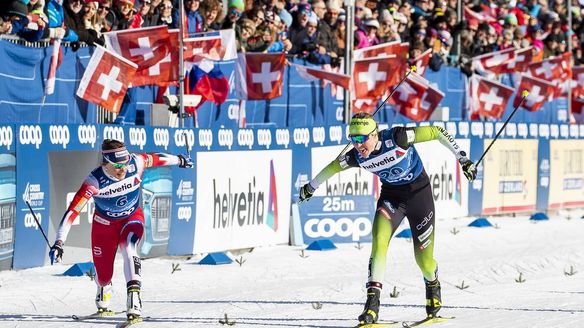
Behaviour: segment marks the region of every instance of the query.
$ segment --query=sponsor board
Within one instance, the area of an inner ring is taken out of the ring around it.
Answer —
[[[275,244],[287,243],[289,238],[289,216],[290,202],[292,154],[291,150],[258,150],[254,151],[218,151],[197,153],[196,196],[196,221],[193,253],[219,251]]]
[[[523,140],[519,139],[498,139],[486,155],[484,161],[483,197],[482,210],[483,214],[491,214],[532,211],[536,208],[537,185],[538,177],[537,170],[538,152],[538,140],[534,139]],[[484,140],[485,150],[492,140]]]
[[[554,209],[576,207],[580,207],[584,206],[584,149],[582,140],[550,140],[550,165],[549,194],[548,205],[550,209]]]

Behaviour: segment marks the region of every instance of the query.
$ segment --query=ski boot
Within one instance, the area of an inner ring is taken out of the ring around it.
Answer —
[[[379,310],[380,302],[381,283],[374,282],[370,282],[367,286],[367,298],[364,309],[362,313],[358,318],[360,324],[367,324],[376,323],[378,320],[378,314]]]
[[[97,312],[105,314],[113,311],[109,310],[110,301],[112,296],[113,288],[111,282],[105,286],[101,286],[97,285],[97,288],[95,302],[97,308]]]
[[[127,316],[128,320],[135,320],[141,316],[141,311],[142,307],[140,295],[140,283],[136,281],[132,281],[128,283],[127,292]]]
[[[441,289],[439,281],[437,277],[435,280],[430,282],[424,279],[426,291],[426,310],[428,317],[436,317],[438,312],[441,308]]]

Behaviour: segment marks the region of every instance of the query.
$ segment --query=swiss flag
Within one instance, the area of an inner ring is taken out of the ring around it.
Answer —
[[[138,71],[148,68],[156,64],[165,58],[170,51],[171,47],[171,43],[167,24],[158,26],[135,29],[117,31],[104,33],[105,42],[108,49],[137,64],[138,66]]]
[[[511,72],[526,72],[528,65],[532,62],[533,52],[533,47],[524,48],[515,50],[515,56],[514,60],[508,63],[506,69]]]
[[[580,97],[573,97],[572,100],[572,113],[578,115],[579,120],[576,120],[580,123],[584,123],[584,110],[583,112],[584,104],[584,98]]]
[[[402,43],[399,41],[393,41],[391,42],[383,43],[376,45],[359,49],[354,49],[354,59],[361,59],[381,56],[388,55],[396,55],[397,58],[404,61],[407,60],[408,55],[409,51],[409,43]]]
[[[485,79],[475,74],[470,79],[470,97],[469,101],[471,114],[471,118],[475,119],[477,115],[485,116],[500,119],[505,111],[507,103],[514,92],[513,89],[500,83]]]
[[[237,58],[236,48],[235,33],[234,29],[228,29],[226,30],[222,30],[196,34],[194,37],[183,40],[185,49],[184,52],[184,58],[188,61],[195,61],[202,58],[214,60],[232,60]]]
[[[537,112],[543,105],[555,91],[556,86],[546,81],[523,74],[522,75],[518,90],[528,90],[529,93],[521,106],[531,112]],[[518,92],[514,100],[513,104],[516,108],[518,106],[522,98],[521,92]]]
[[[415,73],[411,73],[397,89],[391,103],[395,103],[395,109],[401,114],[415,121],[421,121],[428,120],[435,109],[443,98],[444,94],[440,91],[429,84],[429,82],[419,75]]]
[[[179,67],[178,68],[179,56],[178,51],[170,51],[166,56],[156,63],[149,67],[141,70],[137,72],[132,81],[132,87],[147,85],[158,85],[163,86],[178,83]],[[179,49],[179,39],[178,41],[179,29],[168,31],[169,35],[170,49]]]
[[[400,62],[395,55],[381,57],[369,58],[355,61],[354,64],[353,76],[355,99],[361,99],[376,98],[381,96],[392,86],[397,84],[399,82],[395,79],[400,77],[398,69],[400,66]]]
[[[574,66],[572,69],[572,95],[573,97],[584,96],[584,66]]]
[[[238,55],[238,63],[236,66],[236,88],[238,99],[255,100],[267,100],[276,98],[282,96],[282,87],[283,75],[286,61],[284,53],[272,53],[268,54],[260,53],[242,53]]]
[[[377,105],[379,101],[378,97],[374,99],[369,98],[371,99],[354,99],[352,100],[352,104],[353,112],[356,113],[361,112],[365,112],[371,114],[377,109]]]
[[[118,113],[120,109],[129,84],[137,70],[137,65],[118,55],[96,44],[96,48],[89,62],[79,85],[77,92],[77,96],[90,102],[103,107],[111,112]]]
[[[532,63],[528,65],[527,73],[532,76],[541,79],[551,82],[558,79],[562,76],[562,56],[557,56],[559,57],[549,58],[537,63]]]
[[[343,74],[322,70],[317,68],[304,66],[296,64],[292,64],[296,69],[301,77],[308,81],[320,80],[325,80],[340,86],[344,89],[349,89],[350,81],[350,76]]]
[[[429,64],[432,54],[432,49],[428,49],[423,53],[413,60],[413,63],[416,67],[416,71],[420,76],[424,76],[424,74],[426,71]]]
[[[482,74],[489,72],[495,74],[513,73],[516,70],[512,69],[509,69],[508,66],[515,61],[515,48],[509,48],[499,51],[485,54],[478,56],[472,58],[472,63],[474,68]]]

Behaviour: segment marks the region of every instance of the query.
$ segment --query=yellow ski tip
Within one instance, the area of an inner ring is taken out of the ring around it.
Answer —
[[[526,98],[529,94],[530,93],[526,90],[523,90],[522,93],[522,97]]]

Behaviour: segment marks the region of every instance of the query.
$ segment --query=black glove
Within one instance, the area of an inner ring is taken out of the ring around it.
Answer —
[[[179,167],[184,168],[192,168],[194,165],[193,161],[191,160],[190,156],[184,157],[186,156],[181,155],[178,155],[179,161]]]
[[[462,169],[465,176],[469,181],[473,181],[475,178],[476,180],[477,170],[474,164],[474,163],[465,156],[464,156],[459,159],[459,163],[461,164]]]
[[[310,199],[313,196],[315,189],[308,183],[306,184],[300,188],[299,193],[299,202],[301,203],[305,201]]]
[[[51,248],[49,254],[49,256],[51,263],[52,266],[54,262],[61,262],[62,260],[63,253],[64,253],[62,245],[63,245],[62,241],[58,240],[57,240]]]

